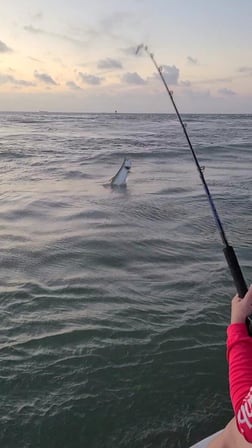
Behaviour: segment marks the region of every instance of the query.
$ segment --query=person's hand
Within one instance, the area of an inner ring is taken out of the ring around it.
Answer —
[[[246,322],[246,318],[250,315],[252,315],[252,284],[243,299],[242,299],[237,295],[232,299],[231,310],[231,323],[244,323]]]

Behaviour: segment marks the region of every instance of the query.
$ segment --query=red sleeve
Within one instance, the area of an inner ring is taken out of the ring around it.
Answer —
[[[248,336],[248,331],[245,323],[236,323],[230,325],[227,330],[227,357],[229,365],[229,382],[231,399],[235,414],[237,425],[240,432],[250,444],[252,441],[252,337]]]

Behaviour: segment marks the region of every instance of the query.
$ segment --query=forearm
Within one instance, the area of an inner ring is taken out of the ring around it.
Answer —
[[[230,395],[236,418],[238,428],[248,442],[252,443],[252,338],[248,334],[246,325],[242,323],[236,323],[228,326],[227,355],[229,366],[229,375]]]

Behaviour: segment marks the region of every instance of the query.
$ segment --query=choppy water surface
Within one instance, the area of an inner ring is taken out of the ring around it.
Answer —
[[[0,226],[1,256],[0,309],[1,313],[0,344],[1,372],[0,443],[2,448],[123,448],[186,448],[199,439],[221,428],[232,415],[228,392],[225,341],[231,298],[234,288],[224,260],[219,237],[201,183],[179,124],[173,115],[0,113]],[[194,146],[230,241],[235,247],[247,281],[251,282],[252,213],[251,186],[252,115],[189,115],[184,117]],[[113,190],[107,186],[108,179],[115,174],[124,157],[131,158],[133,165],[126,189]]]

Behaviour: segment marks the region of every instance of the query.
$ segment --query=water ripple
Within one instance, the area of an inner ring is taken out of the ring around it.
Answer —
[[[1,131],[0,156],[2,163],[0,217],[1,262],[0,307],[2,319],[0,333],[1,380],[0,442],[3,447],[43,447],[50,448],[111,447],[152,448],[156,447],[183,448],[223,426],[232,414],[228,393],[225,357],[226,326],[229,318],[230,298],[235,292],[222,251],[220,239],[196,169],[180,128],[173,115],[97,114],[0,113]],[[251,116],[215,115],[184,115],[188,128],[228,236],[237,251],[246,279],[251,278],[252,215],[250,161],[252,143]],[[126,155],[134,161],[126,189],[120,190],[104,188]]]

